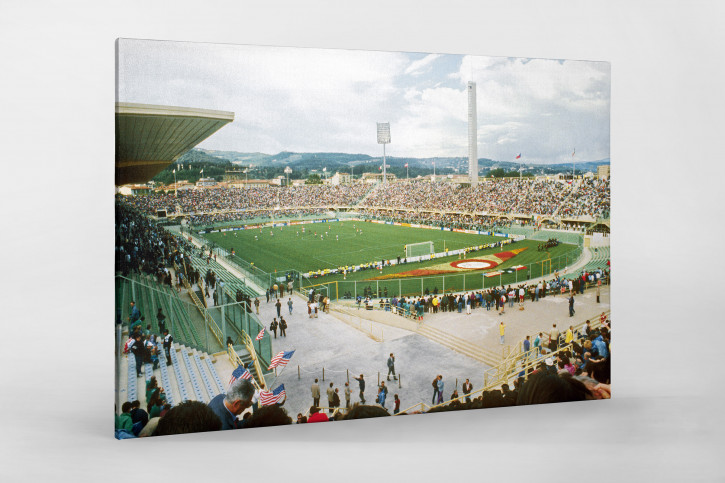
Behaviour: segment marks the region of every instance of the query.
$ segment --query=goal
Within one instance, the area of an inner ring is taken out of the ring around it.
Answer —
[[[434,246],[432,241],[425,242],[415,243],[405,245],[406,258],[428,255],[434,253]]]

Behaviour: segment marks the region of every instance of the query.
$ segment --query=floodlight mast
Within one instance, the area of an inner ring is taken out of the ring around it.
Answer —
[[[378,144],[383,144],[383,184],[387,183],[387,179],[386,170],[387,166],[386,164],[385,145],[391,142],[390,129],[390,123],[377,123],[377,140]]]

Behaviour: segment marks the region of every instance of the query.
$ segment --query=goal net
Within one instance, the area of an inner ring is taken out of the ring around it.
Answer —
[[[408,243],[405,247],[406,258],[427,255],[434,253],[434,246],[432,241],[409,244]]]

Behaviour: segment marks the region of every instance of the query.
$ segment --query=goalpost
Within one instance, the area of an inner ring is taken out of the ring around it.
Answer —
[[[425,242],[415,243],[405,245],[406,258],[428,255],[434,253],[434,246],[432,241]]]

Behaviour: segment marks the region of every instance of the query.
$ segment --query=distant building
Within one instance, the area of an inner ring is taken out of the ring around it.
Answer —
[[[196,182],[196,186],[199,187],[208,187],[217,185],[217,181],[213,178],[201,178]]]
[[[231,188],[255,188],[268,186],[279,185],[279,180],[250,179],[250,180],[241,179],[241,180],[228,181],[228,186]]]
[[[363,173],[362,180],[366,183],[372,183],[381,182],[383,178],[382,173]],[[397,175],[390,173],[386,173],[386,180],[389,182],[397,180]]]
[[[247,174],[242,170],[226,170],[223,176],[223,181],[227,181],[244,180],[247,178]]]
[[[610,165],[600,165],[598,166],[597,167],[597,178],[600,179],[609,179],[610,175]]]
[[[348,173],[341,173],[337,172],[328,179],[328,184],[333,185],[350,184],[352,181],[352,176]]]

